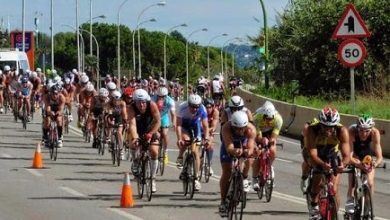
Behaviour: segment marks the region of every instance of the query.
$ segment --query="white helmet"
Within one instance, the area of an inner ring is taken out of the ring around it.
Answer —
[[[37,72],[33,71],[30,76],[30,78],[34,79],[35,78],[38,76]]]
[[[147,87],[149,83],[148,80],[145,79],[141,81],[141,86],[146,87]]]
[[[240,107],[244,107],[244,103],[243,99],[239,96],[232,96],[230,100],[229,101],[228,106],[230,107],[234,107],[232,108],[237,107],[235,108]]]
[[[4,67],[4,71],[10,71],[11,69],[9,65],[5,65]]]
[[[107,89],[105,88],[101,88],[99,91],[99,96],[106,97],[108,97],[109,93]]]
[[[87,75],[83,75],[80,80],[81,83],[85,84],[89,82],[89,77]]]
[[[94,89],[94,87],[92,83],[88,82],[88,83],[85,88],[87,92],[92,92]]]
[[[214,80],[219,80],[220,78],[220,76],[221,75],[217,74],[214,76]]]
[[[247,126],[249,122],[247,113],[246,113],[243,111],[237,111],[232,114],[231,123],[231,124],[233,127],[242,128]]]
[[[202,103],[202,99],[199,95],[195,94],[191,94],[188,99],[188,100],[189,105],[200,105]]]
[[[72,73],[75,74],[77,74],[77,72],[78,74],[77,69],[72,69]]]
[[[86,76],[88,75],[84,72],[81,72],[80,74],[81,78],[82,76]]]
[[[71,83],[71,79],[67,77],[64,79],[65,84],[67,85]]]
[[[31,73],[31,70],[30,69],[26,69],[26,73],[29,74]]]
[[[41,72],[42,72],[41,68],[36,68],[36,72],[40,73]]]
[[[158,92],[158,96],[164,96],[168,95],[168,89],[165,87],[159,87]]]
[[[334,108],[327,106],[320,111],[318,116],[319,120],[320,123],[326,126],[336,126],[340,121],[340,116],[337,110]]]
[[[0,69],[0,77],[3,73]]]
[[[148,93],[143,89],[139,89],[135,90],[135,91],[133,95],[133,100],[136,101],[150,101],[150,97]]]
[[[111,82],[107,83],[107,89],[110,90],[115,90],[117,88],[115,83],[114,82]]]
[[[121,93],[120,92],[116,90],[116,92],[115,90],[112,94],[113,99],[116,100],[120,100],[121,98]]]
[[[52,71],[52,75],[53,73],[54,75],[58,73],[57,72],[54,68]]]
[[[260,108],[256,110],[256,113],[260,113],[264,115],[268,118],[273,118],[275,116],[276,112],[276,110],[274,106],[270,101],[266,101]]]

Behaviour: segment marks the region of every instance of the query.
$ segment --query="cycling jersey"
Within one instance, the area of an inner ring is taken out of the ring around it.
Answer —
[[[233,138],[233,142],[234,148],[239,148],[247,145],[248,138],[246,136],[246,132],[244,136],[239,136],[234,134],[233,129],[231,129],[232,134]],[[233,159],[228,153],[225,145],[222,140],[220,155],[220,159],[221,163],[232,162],[232,158]]]
[[[134,101],[131,105],[134,111],[136,122],[137,132],[139,136],[143,136],[145,134],[149,131],[153,121],[153,116],[151,112],[151,109],[150,102],[147,102],[147,107],[145,112],[143,113],[140,112],[136,106],[136,104]]]
[[[104,108],[107,103],[108,103],[109,99],[108,97],[103,101],[101,101],[99,96],[95,96],[93,99],[94,105],[94,109],[93,107],[92,111],[95,117],[97,117],[101,114],[103,113]]]
[[[223,93],[221,83],[219,80],[214,80],[212,81],[213,93]]]
[[[170,119],[169,112],[171,111],[175,111],[175,104],[174,100],[170,97],[169,96],[165,96],[164,99],[159,99],[158,96],[152,96],[152,101],[156,102],[157,105],[159,109],[161,118],[161,127],[164,128],[168,128],[170,125]]]
[[[313,123],[308,127],[312,128],[315,136],[315,140],[314,142],[315,146],[317,149],[317,153],[319,158],[324,161],[327,161],[332,158],[335,158],[339,151],[339,143],[340,145],[339,135],[341,131],[342,125],[340,124],[336,125],[335,130],[335,132],[329,137],[324,136],[326,135],[321,135],[320,130],[322,125],[318,122],[315,123]]]
[[[283,122],[283,120],[280,114],[277,112],[274,117],[270,122],[268,122],[263,118],[265,117],[264,115],[260,113],[256,113],[254,116],[254,126],[255,124],[257,130],[262,132],[262,136],[264,137],[268,137],[268,138],[273,134],[279,135]]]
[[[60,102],[60,98],[58,96],[58,99],[54,100],[50,97],[49,98],[49,104],[52,112],[57,112],[59,109]]]
[[[191,135],[191,131],[193,131],[194,138],[201,138],[201,121],[205,119],[207,119],[207,113],[205,107],[201,104],[196,113],[194,114],[191,113],[189,108],[188,102],[183,102],[179,107],[177,115],[178,118],[181,118],[182,122],[181,126],[183,131]]]
[[[369,134],[368,138],[364,141],[360,140],[358,132],[358,129],[356,124],[352,125],[349,127],[353,129],[353,131],[355,140],[353,143],[353,154],[357,156],[360,159],[358,160],[363,160],[363,158],[367,155],[375,156],[375,154],[372,148],[371,141],[372,143],[372,133]]]

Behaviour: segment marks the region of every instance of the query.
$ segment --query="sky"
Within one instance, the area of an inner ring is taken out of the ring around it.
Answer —
[[[140,22],[154,18],[158,21],[145,23],[141,26],[149,31],[158,31],[167,32],[171,27],[185,23],[189,26],[185,27],[180,27],[176,29],[187,39],[191,33],[202,28],[208,28],[206,32],[203,31],[197,32],[191,35],[190,41],[197,41],[202,45],[206,46],[209,44],[215,46],[221,46],[231,39],[236,37],[245,38],[248,36],[256,36],[259,32],[263,25],[263,16],[259,0],[166,0],[166,6],[153,6],[143,12],[140,18]],[[90,14],[90,2],[92,1],[92,17],[104,15],[105,19],[97,18],[92,21],[112,24],[116,24],[119,6],[125,0],[78,0],[79,24],[89,22]],[[25,0],[25,27],[26,31],[35,31],[34,18],[39,16],[39,21],[38,28],[40,32],[50,33],[50,19],[51,0]],[[76,26],[76,0],[53,0],[54,4],[54,33],[68,31],[73,31],[67,25]],[[22,30],[22,4],[23,0],[0,0],[1,9],[0,16],[0,27],[6,29],[8,25],[8,19],[11,30],[16,29]],[[140,15],[141,11],[151,5],[159,2],[159,0],[128,0],[123,6],[120,12],[120,24],[128,26],[132,30],[136,28],[137,24],[137,17]],[[264,0],[267,13],[268,25],[272,26],[276,24],[277,16],[278,12],[281,12],[288,6],[289,0]],[[225,37],[219,37],[211,41],[214,37],[225,33],[229,35]]]

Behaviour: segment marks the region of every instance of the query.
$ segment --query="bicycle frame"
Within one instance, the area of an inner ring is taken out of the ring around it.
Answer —
[[[150,143],[142,138],[141,138],[137,141],[139,141],[140,151],[140,153],[138,157],[138,173],[136,176],[137,180],[138,194],[139,198],[142,199],[145,185],[146,185],[147,200],[151,202],[152,194],[152,181],[150,153],[149,152]]]
[[[321,174],[322,181],[326,182],[322,184],[321,189],[319,195],[319,204],[320,212],[322,219],[326,220],[330,220],[337,219],[337,213],[338,211],[335,197],[336,193],[334,189],[332,180],[333,180],[334,173],[335,173],[333,169],[329,171],[331,172],[326,172],[322,170],[312,170],[313,174]]]
[[[245,208],[246,204],[246,193],[244,192],[243,179],[243,175],[241,171],[241,164],[240,159],[242,158],[233,157],[232,164],[232,171],[231,175],[229,179],[229,187],[226,195],[226,199],[225,203],[227,204],[228,210],[228,220],[233,219],[233,214],[235,217],[235,219],[242,219],[243,213],[243,209]],[[238,213],[237,211],[237,207],[240,202],[241,202],[241,207]]]

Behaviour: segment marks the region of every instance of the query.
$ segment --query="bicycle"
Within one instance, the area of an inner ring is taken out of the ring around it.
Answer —
[[[343,173],[352,173],[352,184],[354,187],[353,196],[354,194],[354,213],[349,213],[345,212],[344,217],[345,220],[353,220],[357,219],[370,220],[374,220],[375,216],[374,215],[374,211],[372,197],[369,185],[367,179],[367,173],[353,166],[350,166],[344,170]],[[382,165],[375,168],[382,168],[386,169],[386,162]]]
[[[64,130],[65,134],[69,134],[69,117],[70,113],[68,108],[65,104],[64,111]]]
[[[197,148],[197,147],[201,145],[201,141],[199,139],[192,137],[195,135],[191,135],[190,141],[186,140],[185,143],[186,149],[184,153],[183,160],[183,168],[180,177],[181,181],[182,179],[184,196],[188,196],[189,199],[192,199],[194,195],[195,189],[195,181],[197,178],[195,158],[195,153],[194,153]]]
[[[117,164],[118,168],[120,166],[121,156],[121,147],[119,146],[118,133],[119,123],[115,123],[112,128],[111,135],[111,140],[110,145],[112,161],[113,165]]]
[[[98,154],[103,156],[104,155],[105,147],[105,132],[104,123],[103,114],[100,114],[97,121],[97,137],[95,137],[95,142],[94,142],[96,149],[97,147],[98,153]]]
[[[259,188],[257,191],[258,198],[261,200],[262,199],[264,194],[265,194],[266,202],[270,202],[270,201],[272,197],[274,178],[272,176],[272,167],[270,157],[270,144],[263,148],[262,154],[258,157],[259,163]]]
[[[204,176],[205,182],[208,183],[211,175],[210,171],[211,167],[211,162],[209,156],[209,149],[206,149],[204,144],[202,141],[201,148],[200,165],[200,169],[199,182],[202,178],[202,176]]]
[[[55,161],[57,160],[58,148],[57,142],[58,142],[57,124],[55,115],[52,115],[49,129],[49,149],[50,159]]]
[[[26,131],[27,127],[28,118],[27,111],[27,104],[25,99],[23,96],[22,101],[22,115],[21,119],[23,127],[23,129],[25,129]]]
[[[159,152],[158,159],[157,174],[159,171],[161,177],[162,175],[163,177],[165,166],[164,159],[166,155],[166,149],[164,149],[163,142],[161,138],[161,141],[159,143]],[[160,129],[160,137],[163,137],[162,133],[162,129]]]
[[[148,141],[143,138],[139,138],[138,140],[138,144],[140,147],[140,153],[138,159],[138,161],[137,172],[135,176],[137,180],[138,196],[141,200],[143,198],[144,190],[146,190],[147,201],[151,201],[152,197],[152,180],[153,182],[151,167],[151,157],[149,152],[149,148],[150,144]]]
[[[242,173],[241,170],[241,165],[240,158],[236,157],[233,157],[232,166],[232,172],[229,181],[229,186],[227,194],[225,201],[225,203],[227,206],[228,219],[230,220],[233,219],[233,215],[235,220],[239,219],[241,220],[243,217],[243,210],[245,209],[246,205],[246,192],[244,192],[244,188],[243,183],[244,178]],[[238,208],[239,203],[240,207]]]

